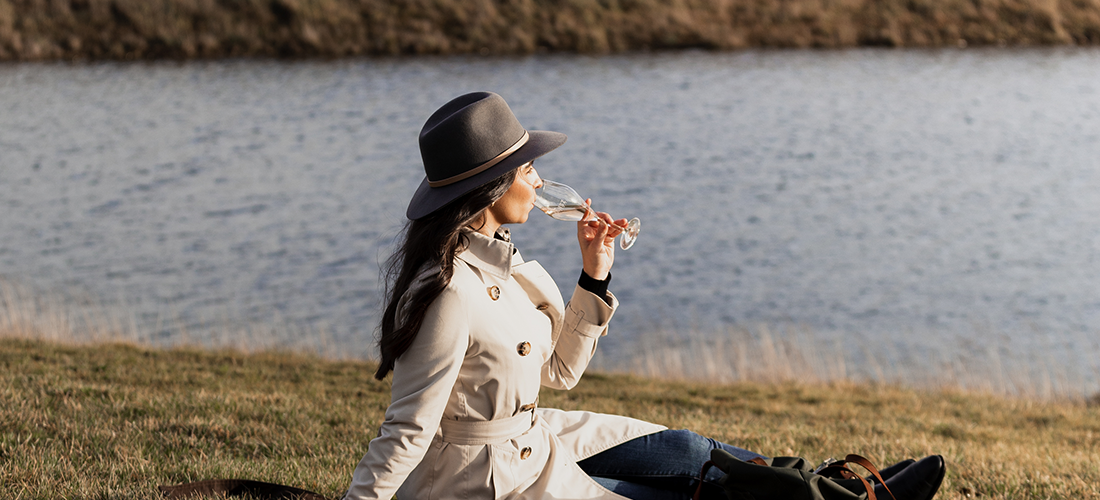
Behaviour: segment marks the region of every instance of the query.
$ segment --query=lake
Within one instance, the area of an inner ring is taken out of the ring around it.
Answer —
[[[850,373],[872,376],[893,364],[941,374],[944,366],[987,365],[981,377],[1051,377],[1054,392],[1091,393],[1100,390],[1100,159],[1100,52],[1091,48],[1022,49],[681,52],[596,57],[549,55],[518,58],[443,57],[322,61],[250,61],[0,65],[1,275],[5,281],[78,311],[73,317],[109,316],[140,341],[242,344],[241,331],[280,345],[310,344],[351,357],[370,357],[382,293],[380,270],[401,227],[407,201],[423,176],[416,137],[423,122],[439,105],[468,90],[493,90],[504,96],[525,127],[566,132],[568,143],[537,163],[541,175],[570,185],[616,217],[640,217],[643,229],[637,245],[617,253],[612,288],[622,303],[596,364],[611,370],[658,351],[679,349],[689,360],[700,346],[775,339],[847,357]],[[540,261],[569,294],[580,271],[573,226],[536,213],[512,234],[526,258]]]

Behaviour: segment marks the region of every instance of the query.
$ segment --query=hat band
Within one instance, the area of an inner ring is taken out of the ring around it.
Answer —
[[[465,172],[448,178],[436,181],[428,180],[429,186],[433,188],[443,187],[463,180],[478,174],[488,169],[501,162],[520,148],[529,140],[529,133],[525,130],[523,135],[516,143],[496,157],[481,165]]]

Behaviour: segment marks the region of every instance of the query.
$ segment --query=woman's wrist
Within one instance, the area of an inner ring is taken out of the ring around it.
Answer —
[[[608,289],[611,278],[610,272],[607,274],[606,278],[601,280],[594,278],[582,269],[581,275],[578,281],[578,285],[583,289],[599,297],[610,305],[610,298],[608,295]]]
[[[610,273],[610,269],[601,269],[596,266],[582,266],[582,272],[588,275],[594,279],[600,280],[604,280]]]

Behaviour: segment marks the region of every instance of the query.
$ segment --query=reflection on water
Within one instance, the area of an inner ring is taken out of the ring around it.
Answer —
[[[210,325],[271,322],[295,326],[287,331],[325,331],[348,351],[368,355],[380,301],[379,271],[420,175],[416,138],[421,123],[437,106],[463,91],[488,88],[503,94],[526,127],[569,133],[569,143],[538,163],[541,174],[574,186],[605,210],[644,219],[647,228],[635,248],[618,254],[613,288],[623,303],[600,360],[610,365],[636,354],[639,340],[677,342],[683,331],[702,338],[732,328],[809,329],[820,339],[851,339],[885,360],[935,351],[1027,353],[1051,349],[1096,387],[1100,295],[1093,281],[1100,270],[1100,175],[1096,170],[1100,123],[1100,53],[1073,48],[1019,51],[765,51],[588,57],[560,56],[513,59],[436,58],[384,60],[0,66],[0,161],[3,207],[0,275],[36,289],[99,301],[131,312],[148,336],[173,335],[165,324],[182,324],[199,339]],[[513,234],[526,256],[543,262],[567,293],[580,266],[571,226],[536,214]]]

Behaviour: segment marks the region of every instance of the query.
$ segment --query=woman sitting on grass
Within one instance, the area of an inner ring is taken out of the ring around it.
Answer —
[[[599,221],[579,222],[576,229],[584,266],[570,301],[565,304],[554,281],[536,261],[524,261],[503,225],[526,222],[541,181],[532,161],[565,143],[564,133],[524,130],[500,95],[482,92],[459,96],[430,116],[419,137],[426,176],[406,209],[409,220],[402,249],[392,258],[387,303],[381,326],[379,380],[393,371],[392,398],[380,430],[354,472],[346,500],[389,499],[396,492],[400,499],[687,499],[692,495],[701,466],[718,447],[745,461],[761,455],[683,430],[668,430],[662,426],[622,416],[537,407],[540,386],[569,390],[578,383],[619,302],[608,289],[614,254],[612,242],[625,220],[615,221],[606,213],[598,213]],[[887,483],[899,500],[925,500],[934,494],[943,466],[931,458],[914,465],[909,461],[887,469]],[[712,483],[723,475],[715,468],[704,479],[703,498],[725,498],[723,491]]]

